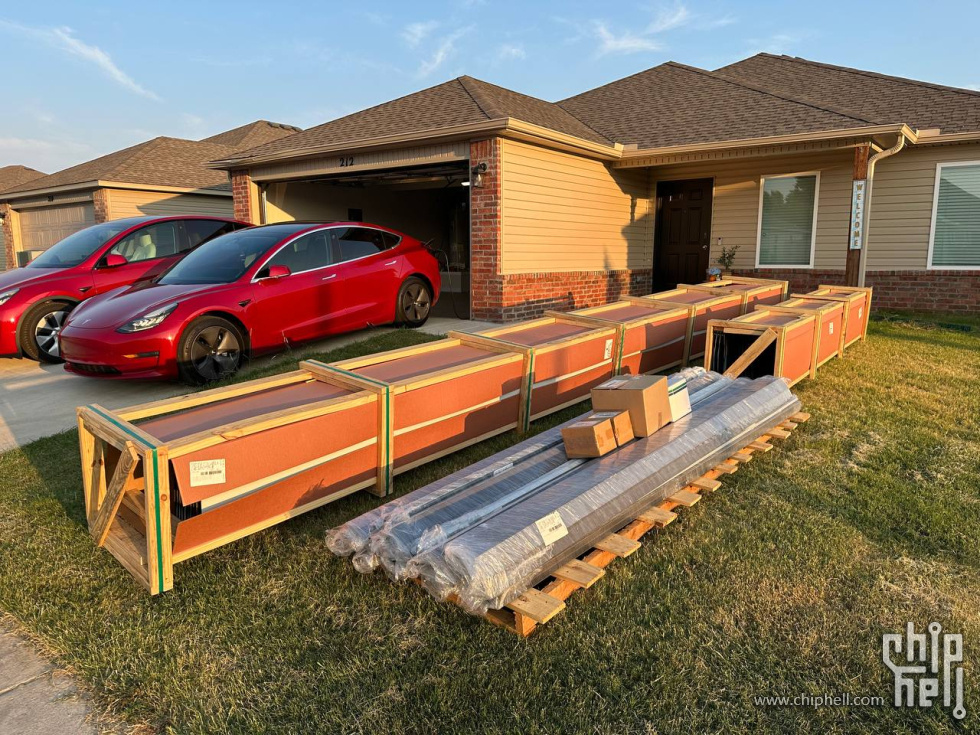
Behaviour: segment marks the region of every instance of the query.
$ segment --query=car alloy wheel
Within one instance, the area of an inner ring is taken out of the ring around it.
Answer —
[[[196,336],[190,348],[190,363],[196,373],[206,382],[214,381],[231,374],[237,370],[241,359],[241,346],[237,337],[233,331],[222,326],[215,325],[204,328]]]
[[[427,290],[421,282],[415,281],[407,285],[402,296],[402,311],[405,321],[412,323],[422,323],[427,319],[431,305],[431,300]]]
[[[52,361],[61,361],[58,337],[70,311],[61,307],[43,315],[35,326],[34,334],[35,342],[41,355],[48,358]]]

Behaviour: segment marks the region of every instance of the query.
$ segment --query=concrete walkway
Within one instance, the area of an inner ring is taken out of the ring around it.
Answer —
[[[28,360],[0,358],[0,452],[24,445],[36,439],[58,433],[76,426],[75,410],[77,406],[97,403],[111,410],[188,392],[188,387],[176,383],[93,379],[68,374],[61,365],[42,365]],[[260,358],[250,369],[255,369],[275,361],[296,362],[296,356],[310,351],[326,351],[388,331],[392,327],[384,327],[347,334],[303,345],[295,352]],[[433,334],[443,334],[450,330],[475,331],[493,326],[488,323],[433,316],[421,330]]]

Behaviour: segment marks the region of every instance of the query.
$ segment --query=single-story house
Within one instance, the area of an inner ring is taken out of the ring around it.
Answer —
[[[294,219],[365,218],[432,241],[447,254],[450,272],[443,289],[465,293],[475,319],[524,319],[548,309],[577,307],[699,280],[724,251],[736,248],[732,270],[741,274],[786,278],[797,291],[823,282],[874,285],[877,306],[947,310],[977,310],[980,300],[980,93],[786,56],[761,54],[713,71],[669,62],[553,104],[465,76],[213,162],[231,174],[236,216],[257,223]]]
[[[32,168],[20,165],[9,165],[0,168],[0,191],[19,186],[31,180],[44,176],[43,173]],[[9,267],[4,246],[5,241],[3,228],[0,228],[0,272]]]
[[[208,166],[209,161],[297,133],[300,128],[266,121],[257,121],[199,141],[160,137],[51,174],[13,183],[0,189],[0,210],[6,259],[11,265],[24,265],[39,253],[73,232],[96,223],[136,215],[169,215],[186,213],[231,216],[233,212],[231,189],[227,175]]]

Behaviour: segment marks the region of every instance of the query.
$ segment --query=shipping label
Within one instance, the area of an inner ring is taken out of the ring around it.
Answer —
[[[189,463],[190,477],[190,483],[191,487],[199,487],[203,486],[224,484],[226,481],[226,466],[225,459],[212,459],[214,460],[193,461]]]
[[[546,546],[554,543],[567,535],[568,531],[559,513],[556,511],[538,520],[535,524]]]

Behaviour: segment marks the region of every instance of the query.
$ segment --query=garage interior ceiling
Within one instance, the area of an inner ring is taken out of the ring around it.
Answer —
[[[467,162],[412,167],[312,177],[308,179],[294,179],[290,181],[301,181],[313,183],[327,183],[340,186],[361,187],[384,185],[403,185],[424,186],[428,188],[459,186],[469,181],[469,171]]]

